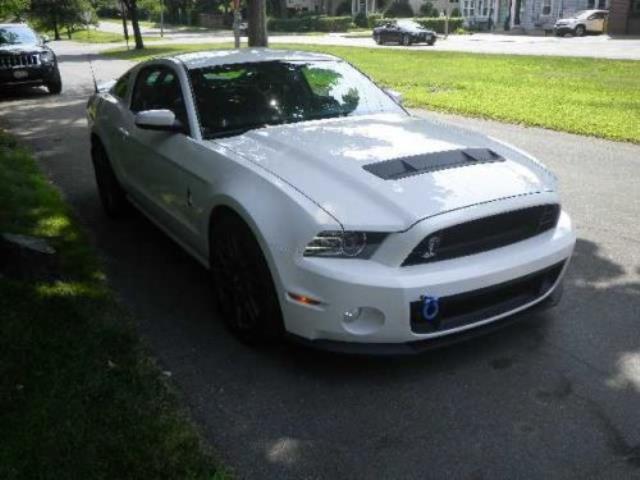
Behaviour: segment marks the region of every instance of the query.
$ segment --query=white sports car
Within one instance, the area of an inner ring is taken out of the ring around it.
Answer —
[[[232,331],[249,342],[288,336],[309,345],[340,351],[390,353],[418,351],[505,323],[502,319],[531,308],[554,304],[576,239],[569,216],[560,207],[555,176],[532,157],[499,141],[449,125],[413,117],[401,107],[397,93],[385,91],[345,61],[329,55],[279,50],[254,49],[185,54],[142,62],[92,96],[87,106],[97,186],[107,215],[116,217],[133,204],[212,272],[219,312]]]

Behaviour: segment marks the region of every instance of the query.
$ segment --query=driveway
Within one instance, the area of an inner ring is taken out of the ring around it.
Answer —
[[[401,359],[366,359],[329,355],[286,346],[264,350],[245,347],[228,334],[212,310],[207,272],[139,214],[119,223],[107,220],[101,211],[90,165],[84,107],[92,86],[89,68],[81,47],[64,42],[53,46],[59,53],[66,92],[57,98],[40,93],[6,96],[0,100],[0,123],[32,146],[46,172],[70,202],[106,262],[110,281],[120,299],[138,319],[140,331],[179,389],[186,406],[224,462],[236,469],[239,478],[256,479],[594,478],[603,479],[640,478],[640,150],[640,146],[599,140],[544,130],[421,112],[424,116],[483,131],[528,150],[552,167],[560,178],[565,205],[575,220],[579,237],[561,305],[548,314],[529,316],[526,320],[496,334],[425,355]],[[128,61],[96,60],[95,67],[100,79],[116,76],[129,66]]]
[[[370,36],[364,38],[352,38],[353,34],[332,34],[318,35],[270,34],[270,43],[291,43],[337,45],[356,47],[402,49],[438,51],[453,51],[473,53],[583,57],[640,60],[640,38],[624,37],[611,37],[607,35],[590,35],[583,37],[532,36],[479,33],[471,35],[452,35],[445,39],[441,36],[434,46],[418,45],[407,47],[392,45],[377,46]],[[165,32],[165,38],[153,44],[168,43],[180,43],[233,42],[232,32],[227,30],[184,31],[186,29],[171,29]],[[122,33],[122,25],[111,22],[101,22],[99,29],[115,33]],[[159,28],[140,27],[144,35],[159,37]],[[243,37],[243,44],[246,45],[246,37]]]

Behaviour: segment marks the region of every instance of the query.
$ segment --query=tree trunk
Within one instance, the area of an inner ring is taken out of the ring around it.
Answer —
[[[266,26],[266,0],[248,0],[248,45],[251,47],[268,47],[268,38]]]
[[[55,40],[59,40],[61,39],[59,30],[58,19],[57,11],[54,11],[53,20],[54,38]]]
[[[135,44],[135,49],[139,50],[144,49],[144,46],[140,30],[138,18],[137,4],[137,0],[128,0],[129,14],[130,12],[132,26],[134,34]]]
[[[125,7],[124,9],[124,4],[121,4],[121,9],[123,28],[123,32],[125,40],[127,43],[127,49],[128,47],[129,36]]]

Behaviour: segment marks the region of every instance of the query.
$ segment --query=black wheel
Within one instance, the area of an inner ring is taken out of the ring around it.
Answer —
[[[62,89],[62,83],[59,72],[57,70],[54,76],[54,77],[51,81],[47,82],[46,86],[50,94],[52,94],[56,95],[61,93]]]
[[[435,36],[431,38],[427,43],[428,46],[433,46],[436,42],[436,38]]]
[[[102,145],[98,144],[92,146],[91,151],[98,191],[104,211],[111,218],[117,218],[126,214],[130,210],[130,205],[125,192],[121,186],[113,170],[108,157]]]
[[[575,36],[576,36],[580,37],[585,35],[586,30],[584,26],[582,25],[577,25],[574,31]]]
[[[259,244],[250,229],[240,217],[231,213],[225,213],[214,221],[210,235],[210,263],[213,280],[213,285],[217,307],[227,327],[242,341],[252,344],[261,344],[271,342],[280,338],[284,331],[283,321],[277,294],[270,271]]]
[[[379,45],[381,45],[382,41],[381,40],[380,35],[374,35],[373,38],[375,43]]]
[[[409,35],[403,35],[402,40],[402,45],[405,46],[410,46],[412,42],[411,41],[411,37],[410,39]]]

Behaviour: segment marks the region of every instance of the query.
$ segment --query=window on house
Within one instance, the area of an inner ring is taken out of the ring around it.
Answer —
[[[542,15],[550,15],[551,13],[551,0],[543,0],[542,11]]]
[[[631,8],[632,15],[636,16],[640,16],[640,0],[634,0],[632,4],[632,10]]]
[[[598,9],[606,9],[607,7],[607,1],[605,0],[598,0]]]
[[[587,9],[594,9],[595,7],[595,0],[588,0],[587,5]]]
[[[473,17],[475,13],[475,9],[474,0],[464,0],[463,7],[463,16],[468,17]]]

